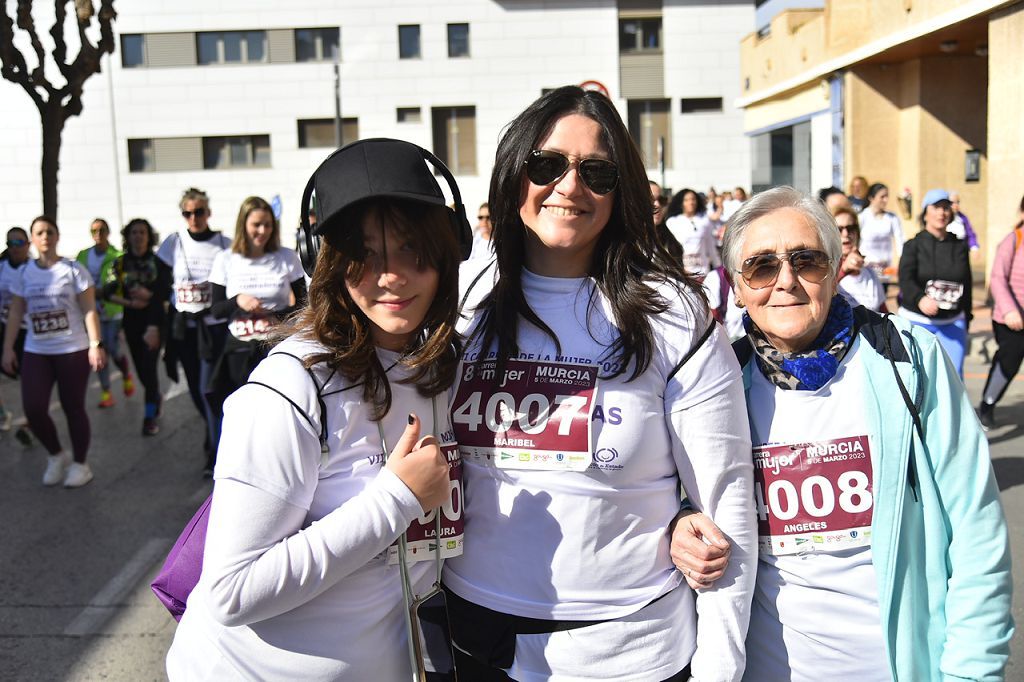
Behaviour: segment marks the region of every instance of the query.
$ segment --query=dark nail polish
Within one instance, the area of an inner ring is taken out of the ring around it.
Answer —
[[[412,425],[415,421],[415,415],[411,412],[408,416],[408,424]]]

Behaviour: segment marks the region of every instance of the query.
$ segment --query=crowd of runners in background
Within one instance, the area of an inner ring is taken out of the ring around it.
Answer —
[[[0,403],[0,432],[11,432],[27,448],[37,439],[50,454],[43,483],[75,487],[92,479],[86,463],[90,425],[85,407],[89,374],[94,370],[99,380],[98,408],[112,409],[118,401],[110,370],[119,369],[123,398],[131,398],[141,382],[144,395],[143,436],[157,435],[162,404],[159,365],[176,382],[181,368],[191,398],[206,427],[203,470],[213,472],[223,399],[242,383],[267,352],[266,341],[271,327],[304,304],[307,282],[295,251],[282,245],[280,224],[269,202],[254,196],[243,201],[231,232],[212,230],[210,198],[200,189],[187,188],[179,202],[184,224],[159,241],[158,232],[143,217],[131,220],[114,240],[108,222],[98,217],[88,226],[94,245],[69,258],[57,253],[60,231],[53,218],[38,216],[26,228],[10,227],[0,259],[0,324],[6,329],[2,370],[7,380],[22,381],[22,418],[16,405]],[[846,193],[834,186],[817,192],[841,231],[843,251],[838,290],[851,304],[899,315],[934,332],[961,374],[968,345],[967,328],[972,315],[972,276],[969,254],[979,248],[976,232],[955,191],[934,190],[925,195],[918,218],[921,232],[905,242],[901,219],[889,209],[890,188],[857,175]],[[724,227],[749,196],[741,186],[725,192],[685,188],[670,195],[650,180],[656,230],[676,259],[702,279],[711,309],[733,340],[744,335],[743,312],[733,296],[734,276],[723,265],[720,253]],[[995,425],[994,408],[1024,361],[1024,268],[1015,262],[1023,258],[1024,198],[1019,221],[998,246],[992,268],[993,329],[998,346],[978,410],[985,429]],[[486,202],[477,209],[471,260],[492,258],[490,208]],[[63,451],[47,408],[55,382],[72,442],[72,456]],[[22,320],[9,325],[11,310]],[[898,300],[894,311],[885,300]]]

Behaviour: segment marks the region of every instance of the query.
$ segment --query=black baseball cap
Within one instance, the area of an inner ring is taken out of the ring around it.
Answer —
[[[385,138],[373,138],[358,141],[340,149],[325,160],[315,172],[311,181],[315,191],[317,211],[317,223],[313,231],[317,235],[328,233],[336,227],[337,219],[345,209],[361,201],[377,197],[404,199],[437,206],[446,206],[446,200],[437,181],[427,165],[421,147],[405,141]]]

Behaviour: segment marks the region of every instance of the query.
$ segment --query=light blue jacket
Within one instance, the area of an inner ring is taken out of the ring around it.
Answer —
[[[898,339],[882,317],[858,307],[860,347],[865,387],[864,404],[870,430],[880,447],[872,448],[875,501],[872,528],[872,553],[878,584],[879,607],[890,665],[895,682],[927,682],[961,680],[1002,681],[1014,627],[1011,615],[1012,584],[1008,533],[986,439],[956,371],[932,334],[899,318],[890,318],[899,335]],[[918,407],[925,436],[923,445],[895,378],[888,347],[910,398]],[[749,390],[753,361],[741,356],[745,389]]]

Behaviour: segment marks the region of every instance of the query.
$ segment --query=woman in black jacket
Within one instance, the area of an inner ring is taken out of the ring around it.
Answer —
[[[130,221],[122,231],[124,254],[117,259],[111,269],[109,281],[102,283],[101,296],[106,300],[124,307],[122,327],[136,370],[145,389],[145,414],[141,431],[144,436],[153,436],[159,431],[158,419],[162,401],[157,370],[166,319],[166,304],[170,297],[172,275],[169,267],[155,256],[153,251],[158,241],[157,235],[148,220],[137,218]]]
[[[972,316],[972,277],[967,244],[945,229],[953,217],[949,194],[945,190],[933,189],[925,195],[920,219],[923,229],[912,239],[905,243],[899,266],[900,303],[898,314],[916,324],[924,327],[937,336],[942,346],[962,377],[967,343],[967,328]]]

